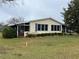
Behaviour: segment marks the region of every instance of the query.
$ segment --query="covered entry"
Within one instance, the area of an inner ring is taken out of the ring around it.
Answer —
[[[20,24],[10,25],[10,27],[11,27],[15,30],[16,30],[17,37],[24,36],[25,32],[29,32],[30,28],[30,27],[29,23],[22,23]]]
[[[24,32],[28,32],[29,30],[29,26],[30,28],[29,23],[25,23],[17,25],[17,36],[24,36]]]

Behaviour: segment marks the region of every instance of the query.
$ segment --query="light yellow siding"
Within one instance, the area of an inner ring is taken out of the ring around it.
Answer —
[[[50,19],[45,19],[47,20],[43,20],[30,22],[30,29],[29,34],[36,34],[49,33],[62,33],[62,24],[59,23]],[[35,24],[48,24],[48,31],[35,31]],[[61,25],[61,31],[51,31],[51,25]]]

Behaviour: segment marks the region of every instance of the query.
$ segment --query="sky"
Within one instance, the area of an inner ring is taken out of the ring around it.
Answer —
[[[61,22],[63,22],[63,17],[61,13],[62,11],[63,13],[63,8],[67,8],[68,6],[68,2],[69,4],[70,0],[24,0],[20,1],[22,0],[20,0],[16,1],[16,2],[13,7],[13,4],[12,6],[8,5],[6,5],[0,6],[0,22],[5,22],[6,24],[7,20],[8,20],[12,17],[21,17],[25,18],[25,21],[34,20],[44,18],[49,18],[50,17],[57,20]],[[23,1],[24,1],[25,2],[21,2]]]

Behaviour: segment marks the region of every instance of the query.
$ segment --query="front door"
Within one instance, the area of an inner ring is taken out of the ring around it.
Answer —
[[[19,36],[24,36],[24,26],[19,26]]]

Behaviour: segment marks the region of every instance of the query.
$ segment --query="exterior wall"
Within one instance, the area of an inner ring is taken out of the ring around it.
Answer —
[[[49,33],[62,33],[62,25],[57,22],[54,21],[50,19],[46,19],[48,20],[43,20],[30,22],[30,29],[29,34],[36,34]],[[48,24],[48,31],[35,31],[35,24]],[[61,25],[61,31],[51,31],[51,25]]]

